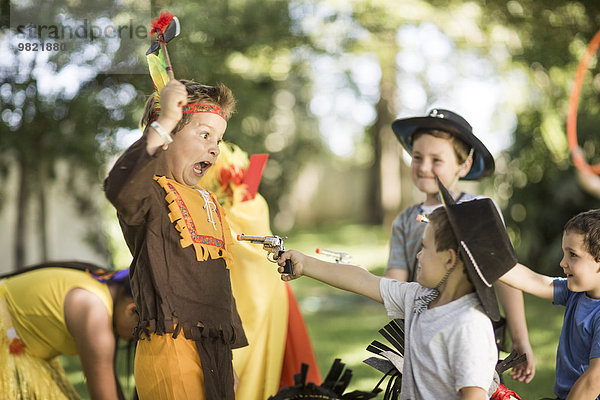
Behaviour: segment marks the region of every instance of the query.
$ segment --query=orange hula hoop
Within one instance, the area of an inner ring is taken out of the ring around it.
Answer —
[[[567,137],[569,147],[574,164],[577,168],[584,172],[600,175],[600,163],[595,165],[589,165],[585,160],[581,149],[578,144],[577,137],[577,114],[582,85],[590,61],[600,45],[600,29],[592,39],[580,61],[577,68],[571,91],[568,105],[567,124]]]

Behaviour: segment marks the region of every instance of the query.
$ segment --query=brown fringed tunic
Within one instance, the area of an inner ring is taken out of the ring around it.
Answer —
[[[183,186],[165,178],[164,150],[159,149],[155,156],[148,156],[145,135],[125,151],[115,164],[104,182],[106,196],[116,209],[125,240],[133,256],[130,272],[133,293],[140,319],[135,334],[137,338],[144,337],[150,333],[180,335],[196,342],[204,374],[207,399],[234,399],[231,354],[231,349],[246,346],[247,342],[232,294],[229,269],[232,259],[230,251],[233,241],[223,210],[208,192]]]

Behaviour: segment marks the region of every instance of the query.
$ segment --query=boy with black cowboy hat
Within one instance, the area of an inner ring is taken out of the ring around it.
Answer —
[[[424,201],[409,207],[400,213],[393,223],[390,241],[390,252],[385,276],[401,281],[414,281],[417,265],[416,255],[420,251],[424,228],[415,218],[420,214],[427,215],[441,205],[435,176],[437,176],[452,195],[456,202],[460,202],[477,198],[478,196],[456,191],[457,180],[476,180],[492,175],[494,168],[494,160],[487,148],[473,133],[472,127],[463,117],[451,111],[443,109],[432,109],[426,116],[398,119],[392,125],[392,129],[407,152],[412,155],[411,166],[411,177],[416,187],[427,196]],[[504,284],[496,284],[499,298],[505,312],[514,350],[521,354],[527,354],[527,361],[514,367],[511,372],[512,378],[520,381],[529,382],[534,376],[535,368],[531,346],[529,342],[525,318],[522,293]]]
[[[389,317],[393,319],[405,319],[405,356],[402,380],[402,399],[487,399],[492,384],[497,355],[491,319],[499,318],[499,311],[492,283],[515,265],[517,261],[512,245],[494,203],[486,197],[456,204],[440,182],[440,191],[444,206],[432,212],[426,225],[422,249],[418,255],[417,282],[401,282],[376,276],[360,267],[325,262],[293,250],[283,253],[278,261],[281,273],[286,260],[292,260],[295,275],[282,275],[282,279],[287,281],[306,275],[336,287],[363,295],[384,304]]]

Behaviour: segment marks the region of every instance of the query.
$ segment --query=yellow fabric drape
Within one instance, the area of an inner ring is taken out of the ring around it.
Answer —
[[[277,393],[279,386],[287,332],[288,312],[288,299],[285,287],[277,270],[277,265],[268,261],[266,257],[267,253],[258,245],[240,241],[235,247],[234,252],[236,263],[231,270],[231,277],[233,292],[246,334],[250,345],[233,351],[234,367],[240,381],[235,397],[241,400],[263,400]],[[242,233],[263,236],[270,235],[268,207],[263,197],[257,194],[254,199],[233,204],[228,212],[228,219],[234,237]]]

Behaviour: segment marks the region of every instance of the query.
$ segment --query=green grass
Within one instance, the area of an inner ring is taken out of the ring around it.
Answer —
[[[389,321],[383,306],[364,297],[333,288],[309,278],[301,278],[290,283],[304,316],[322,377],[326,374],[335,358],[340,358],[353,372],[353,378],[347,391],[356,390],[370,391],[383,375],[361,361],[373,355],[365,349],[373,339],[386,341],[376,332]],[[525,384],[514,381],[505,373],[505,385],[516,391],[523,400],[533,400],[552,395],[556,349],[562,323],[563,308],[554,306],[549,302],[525,294],[526,313],[530,338],[536,360],[536,375],[531,383]],[[388,236],[381,228],[355,225],[348,225],[340,227],[330,227],[311,232],[292,233],[285,244],[288,249],[297,249],[313,256],[317,247],[349,253],[352,257],[351,263],[362,265],[375,274],[382,275],[388,256]],[[62,357],[66,370],[84,399],[89,399],[77,357]],[[119,368],[124,389],[128,392],[126,368],[124,361],[120,359]]]

